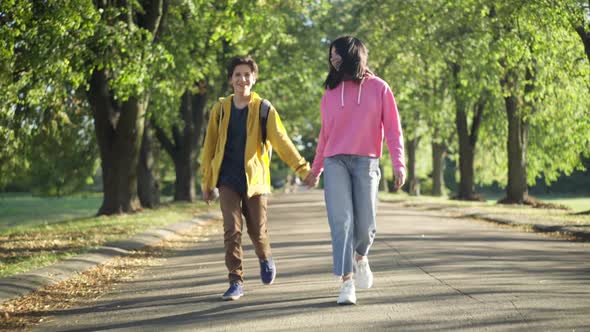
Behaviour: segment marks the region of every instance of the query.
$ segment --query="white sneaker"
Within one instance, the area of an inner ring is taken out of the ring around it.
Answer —
[[[355,279],[357,288],[366,289],[371,288],[373,284],[373,274],[370,268],[368,260],[366,256],[359,261],[355,261]]]
[[[340,290],[340,294],[337,300],[337,304],[342,304],[340,305],[349,304],[356,304],[356,300],[355,289],[354,280],[350,279],[343,282]]]

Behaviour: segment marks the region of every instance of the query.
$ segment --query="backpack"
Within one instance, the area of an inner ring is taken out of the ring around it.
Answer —
[[[259,115],[262,133],[262,153],[266,152],[265,151],[267,135],[267,124],[268,116],[271,105],[269,101],[265,99],[263,99],[260,105]],[[270,161],[272,154],[272,146],[269,146],[268,150],[268,154],[269,160]]]
[[[267,136],[267,124],[268,116],[270,109],[271,105],[269,101],[263,98],[260,104],[259,114],[259,118],[261,126],[262,133],[261,137],[262,149],[262,153],[265,153],[266,144]],[[220,112],[218,125],[221,126],[221,122],[223,117],[223,107],[220,106]],[[272,154],[272,145],[268,149],[268,155],[270,161]]]

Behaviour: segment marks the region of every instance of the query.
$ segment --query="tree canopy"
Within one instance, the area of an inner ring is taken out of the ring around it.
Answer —
[[[144,127],[151,122],[164,149],[189,148],[174,166],[189,163],[189,173],[198,172],[198,152],[211,103],[229,93],[224,64],[234,55],[253,55],[260,67],[259,80],[253,88],[276,106],[289,133],[306,158],[312,161],[319,127],[319,102],[328,65],[328,45],[334,38],[348,33],[357,36],[369,46],[369,67],[390,84],[398,102],[416,184],[436,174],[440,177],[445,158],[456,162],[464,199],[473,194],[475,184],[512,188],[518,182],[520,192],[539,181],[550,184],[562,176],[584,168],[583,159],[590,156],[590,3],[581,0],[496,2],[489,0],[399,0],[377,1],[301,0],[295,1],[261,0],[140,0],[128,2],[97,0],[48,1],[8,0],[0,2],[0,128],[0,188],[24,178],[35,192],[60,195],[81,189],[100,165],[104,177],[104,213],[115,213],[140,207],[135,201],[137,168]],[[288,173],[284,165],[273,162],[273,171],[278,178]],[[195,97],[189,122],[186,100]],[[383,158],[387,174],[391,174],[387,158]],[[195,187],[194,179],[179,181]]]

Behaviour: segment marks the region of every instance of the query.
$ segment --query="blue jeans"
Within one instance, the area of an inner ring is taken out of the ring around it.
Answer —
[[[338,276],[343,276],[353,271],[353,265],[354,253],[363,256],[367,255],[375,237],[376,231],[376,208],[378,188],[380,178],[379,159],[372,157],[352,155],[337,155],[324,159],[324,193],[332,241],[334,274]]]

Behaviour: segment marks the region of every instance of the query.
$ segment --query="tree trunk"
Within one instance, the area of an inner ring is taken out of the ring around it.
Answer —
[[[144,126],[143,118],[149,96],[131,97],[126,102],[114,103],[109,91],[107,72],[103,69],[95,69],[90,80],[90,87],[88,93],[89,102],[92,108],[103,173],[103,189],[104,193],[102,207],[98,210],[98,215],[134,212],[141,208],[137,195],[137,166],[139,158],[139,153]]]
[[[508,120],[508,139],[507,143],[508,157],[508,184],[506,190],[506,197],[503,203],[514,204],[523,204],[528,197],[526,163],[526,158],[528,135],[528,126],[526,122],[519,113],[518,108],[518,100],[515,95],[505,96],[505,101]]]
[[[406,141],[406,148],[408,160],[407,169],[407,179],[406,190],[410,195],[414,195],[416,196],[420,195],[420,185],[419,180],[416,175],[416,155],[420,137],[415,137],[410,140]]]
[[[444,193],[444,180],[443,176],[444,172],[444,161],[446,154],[447,148],[445,144],[440,143],[432,142],[432,162],[433,166],[432,181],[432,196],[442,196]]]
[[[587,31],[585,27],[582,25],[580,25],[575,27],[576,32],[577,32],[581,39],[583,43],[588,60],[590,60],[590,31]]]
[[[198,170],[199,166],[197,162],[197,158],[200,152],[202,138],[207,91],[204,83],[199,84],[199,93],[193,94],[188,88],[183,95],[179,111],[184,124],[182,134],[176,125],[172,129],[172,140],[170,140],[163,129],[155,125],[156,136],[166,151],[174,162],[176,176],[174,198],[175,201],[195,201],[197,197],[195,189],[195,176]]]
[[[191,202],[196,200],[195,183],[195,161],[194,148],[197,144],[194,131],[195,128],[192,110],[193,102],[192,93],[187,89],[182,97],[180,109],[180,115],[184,124],[184,129],[182,135],[176,127],[173,128],[173,133],[175,144],[174,154],[170,156],[173,158],[175,169],[175,182],[174,201],[186,201]]]
[[[455,92],[456,114],[455,122],[457,130],[459,145],[459,170],[460,176],[459,187],[459,191],[456,198],[462,200],[477,200],[480,198],[475,193],[474,188],[475,180],[474,163],[478,134],[489,92],[484,90],[475,104],[473,110],[473,117],[470,130],[467,119],[467,104],[463,97]],[[458,76],[460,69],[459,65],[453,64],[453,75],[457,83],[459,80]],[[459,89],[458,83],[455,89]]]
[[[528,126],[528,122],[523,111],[525,106],[529,108],[532,116],[536,111],[536,103],[535,98],[527,102],[522,102],[527,98],[519,98],[517,93],[518,89],[518,78],[517,73],[513,70],[509,70],[501,81],[502,88],[510,93],[504,97],[508,123],[508,137],[507,141],[508,161],[508,183],[506,189],[506,197],[500,201],[500,203],[509,204],[518,204],[531,203],[528,196],[527,179],[527,167]],[[524,88],[524,93],[525,97],[529,95],[534,91],[536,78],[536,62],[533,58],[532,63],[533,67],[527,67],[525,75],[526,81]]]
[[[152,133],[149,126],[149,122],[146,117],[144,132],[140,154],[140,159],[138,167],[138,194],[142,207],[155,208],[160,204],[160,186],[158,172],[158,158],[159,152],[153,142]]]
[[[457,105],[456,118],[456,123],[459,142],[459,172],[460,176],[459,191],[457,197],[459,199],[466,200],[470,200],[474,193],[474,147],[470,143],[470,139],[467,124],[467,117],[464,109],[460,109],[460,105]]]
[[[117,101],[114,96],[109,85],[110,73],[105,69],[94,68],[89,81],[88,99],[92,109],[95,125],[97,140],[99,146],[103,176],[103,202],[98,212],[98,215],[134,212],[141,208],[137,192],[137,173],[141,143],[143,138],[144,118],[149,98],[149,92],[129,97],[126,101]],[[164,15],[164,0],[150,0],[137,3],[143,10],[135,12],[133,6],[126,2],[94,1],[96,8],[100,10],[119,9],[128,8],[127,15],[120,15],[120,22],[108,22],[108,24],[124,23],[130,29],[137,27],[145,29],[151,33],[152,39],[147,43],[152,43],[160,30],[160,24]]]
[[[180,153],[178,154],[181,159],[174,161],[176,178],[175,183],[174,201],[186,201],[191,202],[196,200],[195,183],[195,175],[193,171],[194,167],[194,163],[192,160],[188,160],[182,157],[189,157],[188,153]]]

